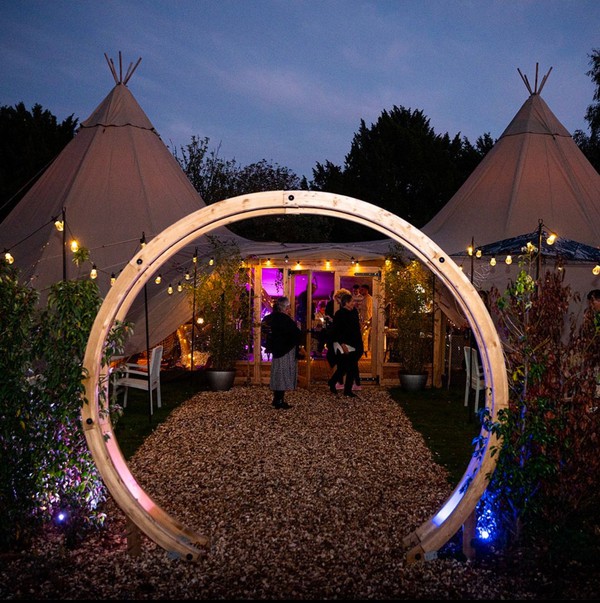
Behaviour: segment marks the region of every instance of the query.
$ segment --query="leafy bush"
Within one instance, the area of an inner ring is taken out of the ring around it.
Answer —
[[[494,514],[506,545],[518,543],[535,535],[556,533],[574,512],[584,511],[598,504],[600,488],[600,458],[597,451],[600,438],[600,400],[595,397],[596,387],[595,373],[600,364],[600,324],[588,309],[580,326],[568,312],[570,300],[580,301],[563,282],[562,271],[549,272],[536,283],[524,269],[503,296],[492,290],[492,304],[503,340],[510,388],[509,406],[498,413],[498,422],[492,423],[487,411],[483,412],[484,427],[501,438],[502,445],[492,450],[498,456],[498,463],[479,511]],[[545,530],[535,530],[544,523]]]
[[[101,526],[105,517],[101,507],[106,498],[106,490],[87,446],[81,420],[83,357],[91,328],[101,301],[96,284],[92,281],[68,281],[58,283],[51,288],[45,310],[36,313],[37,294],[19,282],[16,272],[2,262],[0,266],[0,308],[2,331],[0,342],[0,366],[3,376],[0,392],[0,448],[2,455],[0,466],[0,498],[3,520],[0,532],[0,545],[5,549],[20,547],[43,525],[55,522],[64,528],[66,546],[73,545],[89,529]],[[117,351],[119,341],[123,341],[123,327],[118,327],[119,334],[106,346],[108,352]]]

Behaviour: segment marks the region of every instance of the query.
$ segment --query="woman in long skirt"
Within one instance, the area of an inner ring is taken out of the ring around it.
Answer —
[[[297,349],[300,343],[301,332],[295,322],[290,315],[290,302],[288,297],[280,297],[275,301],[272,313],[263,318],[262,327],[266,332],[267,347],[272,354],[272,359],[270,379],[270,387],[273,392],[273,406],[278,409],[287,409],[292,407],[284,401],[285,391],[295,390],[297,383]]]

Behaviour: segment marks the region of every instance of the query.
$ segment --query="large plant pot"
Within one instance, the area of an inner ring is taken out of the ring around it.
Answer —
[[[211,391],[227,391],[233,386],[235,378],[236,372],[235,370],[229,370],[207,369],[206,374],[207,383]]]
[[[427,382],[428,374],[427,372],[414,374],[400,372],[399,375],[402,388],[407,391],[418,391],[422,390],[425,386]]]

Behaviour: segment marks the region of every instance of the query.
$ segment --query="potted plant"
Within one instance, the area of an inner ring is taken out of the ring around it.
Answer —
[[[209,266],[198,271],[195,282],[189,287],[195,297],[196,316],[204,321],[206,336],[203,346],[209,354],[206,372],[208,383],[212,390],[229,390],[234,382],[237,361],[243,358],[249,336],[249,279],[248,270],[243,267],[243,261],[238,247],[234,242],[222,241],[216,236],[206,235],[211,246]]]
[[[404,255],[404,250],[399,246],[395,246],[386,260],[383,276],[383,293],[382,306],[386,312],[386,324],[393,336],[388,338],[389,360],[400,364],[399,375],[402,387],[414,391],[426,386],[428,374],[427,367],[432,361],[433,340],[432,333],[432,301],[433,297],[432,276],[430,272],[422,263],[415,259],[409,261]]]

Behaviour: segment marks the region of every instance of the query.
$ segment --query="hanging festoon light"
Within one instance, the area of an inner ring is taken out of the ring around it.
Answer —
[[[214,265],[214,257],[211,257],[209,261],[209,265],[212,266]]]
[[[90,274],[90,278],[93,280],[97,278],[98,274],[97,272],[97,268],[95,264],[93,264]]]
[[[168,294],[171,295],[173,294],[173,288],[171,284],[169,284],[167,291]]]
[[[73,253],[75,253],[78,251],[79,247],[79,245],[77,241],[76,240],[72,240],[70,244],[70,248]]]
[[[143,232],[140,241],[140,245],[143,249],[145,247],[146,243],[145,232]]]
[[[156,276],[155,280],[155,284],[160,284],[162,280],[162,277],[160,273]]]
[[[114,272],[112,273],[111,274],[110,281],[110,285],[112,286],[114,285],[116,281],[116,277]]]
[[[178,282],[177,289],[178,292],[182,292],[183,291],[183,287],[181,283],[182,282]]]
[[[9,251],[5,251],[4,257],[6,262],[9,264],[13,264],[14,262],[14,258]]]
[[[64,221],[60,220],[57,218],[54,223],[54,225],[57,231],[59,232],[63,232],[64,230]]]
[[[188,281],[191,279],[191,276],[189,271],[186,271],[185,276],[185,280]]]
[[[599,275],[600,273],[600,265],[596,265],[592,270],[592,273],[595,275]]]
[[[495,266],[497,262],[496,263],[496,258],[494,257],[492,257],[489,262],[491,266]]]
[[[287,255],[285,255],[284,260],[285,263],[287,264],[289,261],[289,256]]]
[[[472,256],[474,250],[472,245],[469,245],[467,248],[467,252],[469,256]]]
[[[477,258],[481,258],[482,257],[482,253],[481,249],[477,249],[475,254]]]
[[[553,233],[550,233],[546,240],[547,244],[549,245],[553,245],[555,242],[557,238],[557,235]]]
[[[505,258],[505,263],[508,265],[512,264],[512,259],[511,255],[507,255],[506,260]]]

